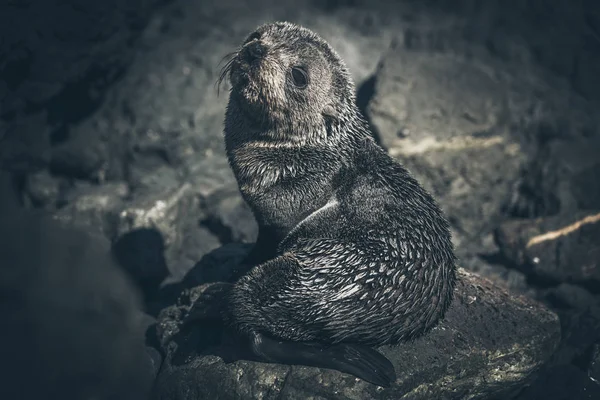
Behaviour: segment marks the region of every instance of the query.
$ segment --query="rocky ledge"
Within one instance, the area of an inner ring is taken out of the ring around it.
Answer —
[[[393,347],[385,346],[379,350],[393,362],[398,378],[391,388],[384,389],[340,372],[309,367],[268,364],[251,360],[241,354],[233,354],[216,313],[222,303],[225,284],[215,281],[226,280],[231,269],[247,251],[247,245],[230,244],[210,253],[192,270],[200,280],[188,280],[189,289],[184,290],[176,305],[164,309],[159,316],[155,332],[165,359],[155,385],[154,397],[166,400],[208,398],[259,398],[266,399],[287,398],[376,399],[487,398],[512,394],[530,380],[537,369],[552,355],[560,340],[560,326],[558,316],[540,304],[521,296],[513,296],[485,279],[461,269],[454,301],[444,321],[426,336],[412,342]]]

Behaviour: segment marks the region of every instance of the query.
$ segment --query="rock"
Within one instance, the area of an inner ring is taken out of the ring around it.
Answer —
[[[186,169],[191,185],[206,205],[213,196],[217,196],[220,191],[232,191],[237,188],[237,183],[228,162],[227,157],[223,154],[214,154],[186,164]]]
[[[385,147],[394,153],[402,152],[402,148],[411,145],[412,152],[421,152],[429,150],[463,149],[475,146],[480,147],[486,132],[494,139],[490,145],[503,141],[494,137],[493,130],[501,124],[505,111],[503,102],[502,81],[486,72],[483,60],[475,62],[464,57],[437,52],[428,52],[410,49],[416,46],[409,44],[409,34],[405,33],[404,43],[394,42],[377,69],[375,81],[375,93],[368,107],[369,116],[375,130]],[[459,137],[468,137],[460,142]],[[455,137],[455,142],[447,141]]]
[[[60,145],[53,148],[50,163],[50,168],[53,173],[79,179],[88,179],[94,181],[102,181],[107,161],[107,155],[108,151],[106,143],[96,138],[92,138],[81,135]]]
[[[168,187],[174,182],[179,182],[184,179],[184,175],[183,171],[174,168],[163,161],[148,157],[149,158],[145,158],[138,157],[129,163],[128,172],[128,181],[133,190],[149,193],[156,191],[156,187]]]
[[[541,305],[523,297],[510,295],[486,280],[461,269],[455,299],[443,323],[421,339],[394,347],[387,346],[379,349],[395,364],[398,378],[392,388],[382,389],[336,371],[299,366],[280,365],[241,360],[230,363],[224,361],[231,350],[229,345],[220,343],[221,331],[214,319],[222,307],[227,285],[222,283],[202,284],[184,292],[177,305],[166,308],[159,317],[158,328],[162,351],[166,354],[163,367],[155,384],[155,399],[190,399],[199,397],[224,398],[304,398],[308,397],[365,399],[370,398],[404,398],[409,399],[495,397],[513,393],[527,383],[535,371],[550,358],[560,339],[560,329],[557,316]],[[241,260],[243,251],[236,244],[220,250],[218,261],[208,256],[197,268],[213,269],[216,264],[229,264],[224,256],[229,253],[233,264]],[[217,278],[226,278],[226,272]]]
[[[600,236],[600,213],[580,211],[574,214],[528,220],[515,220],[504,222],[496,232],[496,239],[503,255],[509,260],[525,269],[529,273],[554,282],[565,282],[582,284],[596,289],[600,288],[600,244],[597,240]]]
[[[60,194],[60,188],[61,184],[60,180],[54,177],[46,170],[42,170],[35,173],[29,174],[26,179],[25,188],[25,193],[29,198],[29,199],[34,206],[42,208],[49,207],[55,207]]]
[[[162,363],[162,355],[155,348],[148,346],[146,346],[146,351],[151,361],[153,376],[155,378],[160,370]]]
[[[590,350],[600,338],[599,334],[600,330],[600,303],[596,302],[586,307],[573,311],[561,310],[557,311],[560,317],[562,329],[562,338],[561,343],[554,356],[554,364],[579,364],[581,368],[586,369],[590,359]]]
[[[256,241],[258,234],[258,226],[253,214],[249,207],[242,198],[237,187],[226,190],[222,190],[204,201],[207,205],[206,212],[207,216],[203,222],[207,227],[219,237],[222,243],[236,242],[251,243]]]
[[[205,255],[197,263],[189,272],[183,281],[186,288],[192,288],[202,284],[229,281],[234,273],[237,266],[241,261],[249,252],[253,245],[247,244],[230,243],[216,249]]]
[[[182,242],[183,227],[192,219],[194,210],[200,213],[197,201],[188,183],[170,182],[163,182],[163,187],[155,187],[153,192],[145,191],[134,193],[134,197],[121,211],[118,219],[117,238],[129,232],[141,229],[153,229],[160,233],[165,246],[169,254],[166,258],[169,263],[179,250]]]
[[[3,195],[0,195],[0,210],[5,209],[13,210],[19,208],[19,195],[16,186],[15,187],[13,176],[8,172],[0,169],[0,193]]]
[[[102,82],[100,71],[125,65],[134,56],[128,52],[130,40],[134,39],[156,4],[156,0],[136,0],[125,4],[115,1],[93,4],[81,0],[57,1],[43,1],[31,0],[24,6],[17,3],[6,3],[1,6],[1,34],[5,39],[0,47],[0,53],[7,56],[0,64],[2,87],[0,107],[3,113],[15,112],[25,107],[38,108],[46,102],[63,100],[64,109],[59,111],[65,114],[74,113],[86,105],[81,103],[102,85],[110,82]],[[61,23],[57,23],[48,15],[62,15]]]
[[[549,147],[548,159],[552,161],[548,163],[557,172],[557,187],[554,188],[561,204],[561,212],[566,213],[578,210],[586,210],[591,211],[600,209],[600,183],[597,177],[600,172],[600,162],[597,151],[600,147],[600,136],[596,135],[591,137],[587,137],[569,141],[554,141]]]
[[[587,377],[585,372],[573,365],[561,365],[549,369],[535,382],[516,397],[515,400],[543,399],[562,400],[591,400],[599,398],[600,394],[600,387]]]
[[[588,365],[588,371],[587,369],[588,376],[598,387],[598,391],[600,392],[600,343],[595,343],[592,347],[590,361]]]
[[[136,291],[111,259],[109,243],[101,236],[56,223],[51,217],[29,211],[4,208],[0,212],[0,258],[3,262],[0,272],[0,296],[2,300],[3,327],[0,331],[0,351],[3,367],[0,399],[14,399],[57,398],[74,400],[84,398],[107,399],[147,399],[152,381],[149,360],[144,351],[144,337],[138,311],[139,301]]]
[[[22,118],[18,118],[14,121],[4,122],[0,116],[0,127],[2,130],[0,134],[0,164],[5,168],[23,173],[27,173],[47,167],[50,159],[50,136],[51,128],[48,123],[46,112],[38,112]]]
[[[204,227],[193,224],[189,224],[184,230],[181,256],[176,264],[172,265],[170,270],[171,274],[169,278],[163,283],[166,284],[180,282],[187,276],[195,265],[206,255],[221,246],[219,239],[209,230]]]
[[[121,235],[113,244],[112,248],[116,258],[123,267],[137,284],[145,296],[146,300],[154,295],[157,291],[162,281],[168,276],[169,272],[164,255],[165,245],[161,233],[155,229],[149,228],[138,228]]]
[[[563,306],[582,309],[591,305],[596,302],[600,301],[600,299],[597,298],[588,291],[580,286],[566,283],[561,283],[556,287],[548,289],[546,296],[547,296],[549,302],[559,307]]]
[[[520,175],[520,166],[527,159],[518,139],[511,134],[510,104],[525,96],[513,91],[518,84],[508,68],[506,74],[492,74],[490,55],[474,46],[469,47],[470,54],[459,48],[436,47],[433,43],[428,44],[436,34],[418,34],[413,28],[403,36],[395,40],[384,56],[375,74],[374,94],[367,108],[367,115],[382,145],[414,174],[424,186],[435,195],[450,220],[456,245],[481,246],[481,239],[493,229],[494,223],[501,215],[504,199]]]
[[[583,118],[578,121],[583,126],[570,128],[563,126],[548,126],[547,122],[532,130],[540,142],[535,157],[528,164],[524,170],[523,176],[516,186],[508,205],[508,212],[512,217],[526,218],[552,216],[560,213],[565,214],[574,213],[580,210],[587,210],[591,211],[600,209],[600,185],[596,177],[600,169],[596,148],[600,148],[600,138],[595,136],[556,139],[566,131],[594,131],[593,123]]]
[[[115,232],[117,218],[126,198],[129,194],[129,190],[126,184],[122,182],[113,182],[102,185],[93,185],[83,181],[79,181],[74,185],[76,186],[66,193],[62,201],[67,204],[54,213],[54,218],[63,221],[74,224],[87,230],[101,234],[107,238],[113,237]]]

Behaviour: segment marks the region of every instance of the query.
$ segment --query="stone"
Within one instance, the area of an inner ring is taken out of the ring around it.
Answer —
[[[103,171],[106,164],[108,150],[105,142],[92,137],[92,138],[81,135],[62,144],[53,148],[50,163],[50,168],[52,172],[71,178],[95,180],[95,181],[102,180]]]
[[[598,390],[600,393],[600,343],[595,343],[592,347],[590,357],[590,361],[589,361],[587,373],[589,378],[598,386]]]
[[[496,232],[496,240],[503,255],[513,263],[525,269],[528,273],[553,282],[564,282],[581,284],[596,289],[600,286],[600,244],[597,240],[600,236],[600,213],[594,212],[581,211],[576,213],[536,219],[532,220],[511,220],[503,223]]]
[[[596,149],[600,148],[600,136],[588,134],[596,130],[597,123],[589,118],[590,113],[577,118],[569,127],[564,122],[552,123],[553,118],[544,117],[545,122],[533,124],[526,135],[532,135],[537,150],[526,164],[522,176],[515,186],[506,208],[510,216],[520,218],[532,218],[574,213],[580,210],[600,210],[600,184],[596,178],[600,170]]]
[[[594,345],[599,340],[598,333],[600,330],[600,302],[596,301],[588,306],[569,312],[566,310],[556,310],[560,317],[562,334],[561,344],[555,353],[553,363],[557,365],[564,364],[578,364],[581,368],[586,369],[590,359],[590,351]]]
[[[220,240],[213,232],[201,225],[189,224],[185,229],[183,235],[182,251],[178,262],[170,267],[171,276],[162,284],[167,284],[176,282],[180,282],[188,276],[195,265],[205,256],[221,246]]]
[[[160,370],[162,363],[162,356],[154,347],[146,346],[146,351],[151,361],[152,367],[153,378],[156,378],[157,375]]]
[[[13,209],[18,208],[19,204],[19,194],[15,185],[13,176],[8,172],[0,169],[0,193],[3,193],[0,197],[0,210],[5,208],[9,209]]]
[[[217,196],[220,191],[231,191],[237,188],[237,183],[229,165],[227,158],[224,154],[213,154],[188,163],[186,166],[187,175],[190,182],[204,204],[208,205],[210,197]]]
[[[163,280],[168,276],[169,272],[164,254],[165,246],[162,235],[158,230],[150,228],[139,228],[130,231],[120,236],[113,244],[112,249],[116,258],[145,295],[146,300],[154,296]]]
[[[4,168],[8,167],[11,171],[15,171],[27,173],[36,171],[42,168],[46,168],[50,160],[50,136],[51,128],[48,122],[47,113],[43,112],[33,113],[22,118],[16,118],[15,121],[5,122],[0,117],[0,127],[2,131],[0,138],[1,143],[0,148],[0,158]]]
[[[237,242],[248,243],[252,243],[256,241],[258,234],[258,225],[251,210],[241,196],[237,187],[219,191],[205,201],[207,205],[206,212],[206,217],[203,224],[218,235],[222,243]]]
[[[566,283],[560,283],[558,286],[548,289],[546,295],[549,303],[559,307],[568,307],[580,309],[583,309],[591,305],[596,302],[600,302],[600,298],[594,295],[584,288],[577,285]]]
[[[183,292],[178,303],[163,310],[159,316],[157,328],[162,350],[166,354],[163,366],[155,384],[155,399],[189,399],[201,397],[246,398],[304,398],[308,397],[361,399],[370,398],[420,399],[441,398],[488,398],[517,393],[552,355],[560,339],[560,326],[556,315],[540,304],[521,296],[510,295],[485,279],[461,269],[455,299],[444,321],[427,335],[411,343],[383,347],[379,349],[395,364],[398,378],[391,388],[383,389],[336,371],[300,366],[269,364],[243,359],[230,362],[230,345],[218,338],[221,332],[215,319],[222,310],[227,285],[220,282],[227,277],[227,267],[221,275],[212,279],[214,283],[196,282],[196,286]],[[223,265],[239,263],[245,250],[233,244],[220,250],[217,258],[207,256],[197,267],[211,269],[217,264]],[[230,253],[229,261],[223,258]]]
[[[27,176],[24,190],[26,195],[34,206],[42,208],[55,207],[61,191],[61,181],[53,176],[46,170],[40,170]]]
[[[106,399],[147,399],[152,382],[151,364],[144,350],[144,328],[139,319],[139,295],[110,257],[110,243],[102,236],[55,221],[50,215],[6,207],[0,210],[0,258],[3,262],[0,271],[0,290],[3,324],[0,330],[0,351],[3,367],[0,397],[6,399],[60,398],[70,400],[85,398]]]
[[[367,107],[367,115],[376,134],[383,147],[409,170],[437,199],[451,222],[455,244],[481,247],[481,239],[493,229],[495,219],[500,217],[506,196],[520,176],[521,168],[527,157],[518,139],[511,134],[510,108],[511,98],[521,98],[513,89],[517,84],[508,66],[506,74],[494,74],[490,68],[492,62],[488,53],[474,46],[469,47],[471,54],[460,48],[459,42],[456,48],[426,43],[441,32],[433,28],[433,35],[411,33],[397,38],[384,55],[375,74],[374,94]],[[415,44],[409,40],[409,36],[424,42]]]
[[[61,112],[65,114],[75,113],[82,106],[81,102],[89,96],[103,84],[112,83],[109,78],[99,73],[104,69],[126,65],[134,56],[128,51],[130,41],[139,35],[139,29],[148,18],[158,2],[154,0],[137,0],[124,4],[113,0],[100,4],[77,0],[61,1],[52,0],[48,1],[31,0],[22,5],[10,4],[3,5],[0,21],[0,33],[5,39],[0,46],[0,52],[7,56],[0,65],[0,82],[6,82],[6,90],[10,95],[0,91],[0,107],[3,113],[14,112],[28,103],[28,107],[38,108],[43,104],[62,101],[64,108]],[[55,20],[47,15],[62,15],[61,23],[57,24]],[[107,80],[100,79],[87,75],[93,71]]]
[[[161,243],[167,268],[169,268],[179,260],[185,227],[194,221],[194,212],[198,219],[201,213],[198,204],[198,199],[194,194],[190,184],[186,182],[163,181],[161,186],[156,186],[152,191],[144,190],[134,193],[132,199],[121,210],[118,217],[115,241],[133,232],[143,232],[154,231],[155,235],[140,235],[129,243],[142,247],[157,244],[156,235]],[[161,270],[162,266],[158,265],[154,267],[148,266],[150,270]],[[163,263],[156,253],[152,258],[159,263]],[[152,243],[136,241],[142,238],[150,239]],[[140,268],[131,267],[138,271],[144,266],[140,265]]]
[[[102,185],[96,185],[88,183],[84,181],[78,181],[73,188],[64,194],[64,198],[62,200],[65,204],[53,213],[54,218],[67,223],[76,225],[89,231],[100,234],[107,238],[113,237],[116,229],[116,222],[120,211],[129,192],[127,185],[123,182],[112,182]]]
[[[543,399],[562,400],[590,400],[600,398],[600,386],[595,383],[579,368],[573,365],[561,365],[549,369],[535,382],[531,386],[526,388],[515,400]]]
[[[228,282],[232,277],[237,266],[241,261],[250,251],[253,245],[251,244],[230,243],[217,248],[203,256],[189,272],[186,276],[183,282],[186,288],[192,288],[202,284],[220,282]]]

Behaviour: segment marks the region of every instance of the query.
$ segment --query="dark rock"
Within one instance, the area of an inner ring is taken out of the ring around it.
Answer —
[[[0,169],[0,210],[4,209],[13,210],[19,208],[19,194],[12,174],[6,171]]]
[[[218,248],[205,255],[198,262],[189,272],[183,280],[185,287],[189,288],[208,283],[223,282],[228,282],[234,273],[237,266],[241,261],[249,252],[253,245],[247,244],[230,243]]]
[[[167,277],[169,273],[164,256],[164,242],[161,234],[157,230],[149,228],[140,228],[128,232],[122,235],[117,239],[112,248],[116,258],[137,284],[147,298],[152,297],[157,291],[162,281]]]
[[[88,2],[79,0],[61,1],[38,1],[34,0],[21,5],[17,2],[4,3],[1,7],[1,36],[5,38],[0,48],[0,53],[7,56],[0,64],[1,82],[6,83],[5,89],[10,95],[0,92],[0,108],[4,113],[13,112],[27,105],[37,106],[54,98],[60,97],[66,91],[76,92],[73,83],[84,77],[92,65],[113,66],[117,64],[124,65],[133,55],[127,53],[129,41],[137,36],[140,27],[149,15],[157,1],[153,0],[136,0],[126,4],[114,1],[93,4]],[[71,97],[72,103],[64,104],[65,108],[75,108],[82,105],[76,102],[84,99]],[[61,15],[61,23],[56,23],[53,15]]]
[[[600,393],[600,344],[595,343],[592,348],[590,360],[587,372],[589,377],[598,387]]]
[[[546,295],[549,303],[559,307],[569,307],[582,309],[591,305],[596,302],[600,302],[600,298],[597,298],[588,291],[580,286],[566,283],[561,283],[556,287],[548,289]]]
[[[561,365],[549,369],[537,380],[516,397],[515,400],[545,399],[560,400],[591,400],[599,398],[600,394],[600,387],[587,377],[585,372],[573,365]]]
[[[210,249],[198,247],[198,256],[190,266],[192,259],[187,259],[180,263],[180,268],[164,281],[156,302],[148,306],[157,314],[164,313],[164,308],[169,306],[176,302],[180,304],[187,304],[191,307],[194,302],[188,298],[194,298],[195,291],[204,291],[199,286],[209,283],[222,282],[229,282],[235,276],[239,263],[248,253],[253,245],[247,244],[227,244],[218,248]]]
[[[336,371],[298,366],[277,365],[243,360],[228,363],[231,349],[223,336],[218,320],[229,285],[221,283],[206,284],[184,291],[177,305],[166,308],[160,315],[158,325],[160,341],[166,356],[155,386],[155,397],[163,399],[182,399],[202,397],[253,398],[305,398],[309,396],[328,398],[409,398],[486,397],[512,393],[524,385],[532,375],[552,354],[561,338],[557,316],[539,304],[522,297],[512,296],[484,279],[461,270],[455,300],[444,322],[424,337],[414,342],[379,349],[396,365],[398,379],[392,388],[384,390]],[[229,262],[239,262],[244,252],[234,244],[222,249],[218,257],[205,257],[206,269],[214,269],[217,264],[227,264],[226,253],[232,254]]]
[[[153,379],[144,349],[144,338],[138,316],[139,301],[135,290],[111,259],[108,242],[100,236],[59,224],[47,216],[5,208],[1,211],[0,238],[0,259],[2,263],[0,285],[3,325],[0,331],[0,351],[3,367],[0,397],[4,399],[30,399],[41,398],[80,399],[84,398],[109,399],[146,399]]]
[[[600,244],[597,240],[600,236],[600,214],[581,211],[575,214],[543,218],[532,220],[514,220],[503,223],[496,233],[496,239],[501,250],[507,259],[518,265],[523,267],[526,271],[544,279],[556,282],[566,282],[583,284],[597,291],[600,287]]]
[[[107,163],[107,149],[105,143],[94,138],[80,136],[61,145],[53,148],[50,164],[50,168],[54,173],[78,179],[87,179],[97,181],[102,180],[103,172],[103,168]]]
[[[162,363],[162,355],[155,348],[148,346],[146,346],[146,351],[151,361],[153,376],[155,379],[158,374],[160,370]]]
[[[0,127],[3,129],[0,137],[0,165],[5,168],[21,173],[29,173],[47,167],[50,160],[50,141],[49,139],[51,128],[48,123],[46,113],[40,112],[35,114],[15,120],[10,123],[6,122],[2,123],[2,119],[0,117]]]
[[[570,364],[568,363],[580,364],[585,369],[590,359],[589,354],[592,347],[600,338],[600,303],[597,302],[585,308],[569,312],[562,310],[558,311],[561,321],[562,341],[554,356],[554,363],[559,364]]]
[[[573,213],[579,210],[600,210],[600,184],[596,178],[600,170],[596,149],[600,148],[600,140],[597,136],[585,137],[577,137],[577,132],[594,132],[596,128],[589,125],[593,123],[584,118],[577,121],[582,126],[550,126],[548,121],[531,127],[533,146],[537,148],[524,170],[522,179],[517,184],[507,207],[508,213],[514,217],[527,218],[541,217]],[[575,137],[565,138],[565,131]]]

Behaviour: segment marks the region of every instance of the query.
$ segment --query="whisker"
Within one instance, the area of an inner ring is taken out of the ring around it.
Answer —
[[[223,57],[219,63],[219,66],[224,60],[228,59],[225,64],[222,68],[220,72],[219,76],[215,84],[217,91],[217,96],[221,95],[220,94],[220,88],[222,83],[227,79],[234,61],[235,61],[235,57],[238,53],[237,50],[227,54]]]
[[[230,59],[226,61],[228,61],[229,62],[233,57],[237,55],[238,51],[239,50],[236,50],[229,53],[228,53],[224,56],[222,58],[219,62],[217,66],[221,65],[226,59]]]

